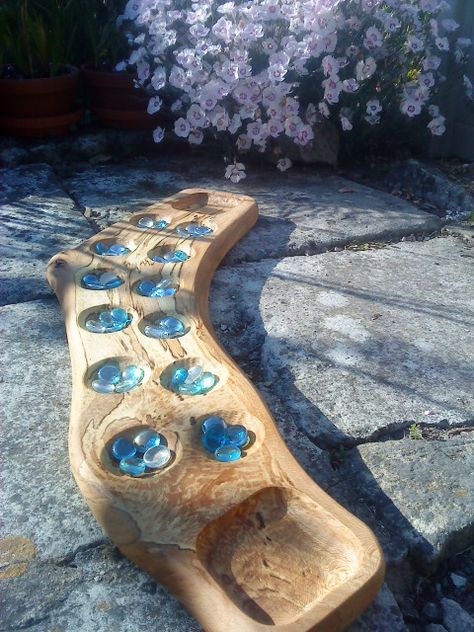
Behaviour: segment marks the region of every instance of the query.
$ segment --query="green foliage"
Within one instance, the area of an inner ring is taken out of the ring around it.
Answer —
[[[409,426],[409,438],[412,440],[420,440],[423,438],[421,430],[418,425],[417,423],[414,423]]]

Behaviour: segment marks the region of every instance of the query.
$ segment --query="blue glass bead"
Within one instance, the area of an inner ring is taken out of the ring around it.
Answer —
[[[177,391],[181,394],[188,395],[195,395],[199,394],[203,391],[202,390],[198,382],[195,382],[187,384],[189,383],[182,384],[177,387]]]
[[[113,384],[117,383],[120,379],[121,373],[118,365],[114,363],[109,363],[103,365],[98,371],[97,375],[99,379],[109,383]]]
[[[182,384],[186,381],[188,374],[188,372],[186,368],[182,367],[175,369],[171,378],[171,386],[176,387]]]
[[[113,321],[112,322],[125,324],[126,322],[130,320],[129,318],[129,314],[124,309],[120,308],[115,308],[110,311],[110,315]]]
[[[85,274],[82,278],[82,282],[84,286],[88,289],[103,289],[103,286],[101,282],[97,276],[93,274]]]
[[[198,238],[213,232],[211,228],[200,224],[195,223],[191,223],[183,227],[179,227],[176,229],[179,235],[185,237],[189,237]]]
[[[155,290],[155,283],[149,280],[144,280],[139,283],[138,288],[139,293],[144,296],[151,296],[153,291]]]
[[[155,222],[154,228],[158,230],[162,230],[166,228],[169,224],[166,220],[162,219]]]
[[[154,221],[152,217],[147,216],[145,217],[141,217],[137,223],[138,227],[147,229],[149,228],[153,228],[154,224]]]
[[[135,456],[136,452],[135,448],[131,442],[124,438],[117,438],[112,445],[111,451],[114,458],[118,461]]]
[[[203,373],[203,371],[202,367],[196,365],[192,366],[188,369],[188,374],[185,383],[190,384],[190,383],[194,383],[196,380],[200,378]]]
[[[89,319],[85,321],[85,326],[88,331],[92,333],[97,333],[101,334],[107,332],[107,329],[105,325],[98,321],[93,319]]]
[[[181,250],[178,250],[173,253],[173,258],[172,260],[176,262],[183,262],[187,261],[190,257],[187,253]]]
[[[168,261],[163,257],[156,255],[155,255],[151,257],[151,260],[156,263],[167,263]]]
[[[99,393],[106,394],[112,393],[116,390],[113,384],[107,381],[100,379],[96,379],[91,382],[91,386],[93,390]]]
[[[210,416],[203,420],[201,427],[203,433],[207,432],[213,428],[220,428],[225,430],[226,426],[226,422],[220,417],[216,416]]]
[[[160,297],[171,296],[175,294],[176,293],[176,289],[174,288],[167,288],[163,290],[159,290],[159,295]]]
[[[112,289],[120,286],[123,282],[123,280],[113,272],[105,272],[100,276],[99,280],[102,286],[106,289]]]
[[[215,458],[219,461],[224,462],[232,462],[237,460],[241,458],[241,452],[240,448],[235,446],[229,445],[225,445],[217,448],[214,453]]]
[[[140,367],[135,366],[131,365],[124,368],[121,375],[122,380],[135,382],[137,384],[141,382],[144,377],[144,370]]]
[[[160,435],[155,431],[151,429],[146,429],[139,432],[133,439],[133,443],[138,453],[142,454],[151,448],[154,448],[160,445],[161,439]]]
[[[130,253],[130,249],[127,247],[121,244],[112,244],[104,254],[108,256],[120,256],[125,255]]]
[[[120,380],[115,386],[115,392],[120,394],[129,392],[135,389],[139,384],[136,382],[132,380]]]
[[[199,379],[199,384],[201,393],[206,393],[210,391],[214,387],[217,382],[217,377],[213,374],[209,372],[204,372]]]
[[[167,337],[167,332],[162,329],[161,327],[154,325],[147,325],[144,330],[145,335],[149,337],[154,338],[161,339],[169,337],[168,335]]]
[[[205,449],[212,453],[214,453],[216,449],[225,444],[225,427],[214,426],[204,433],[201,440],[203,445]]]
[[[225,434],[225,438],[226,444],[233,445],[233,446],[242,447],[246,445],[249,439],[247,430],[244,426],[240,425],[233,425],[226,428]]]
[[[159,446],[148,449],[143,456],[143,460],[147,468],[152,469],[160,469],[166,466],[166,464],[170,461],[171,457],[171,453],[168,447],[163,445],[159,445]]]
[[[95,246],[95,250],[97,254],[102,255],[103,255],[107,252],[108,248],[106,244],[103,242],[97,242]]]
[[[110,312],[111,311],[104,311],[99,314],[99,320],[104,326],[108,327],[114,324],[114,320]]]
[[[145,464],[142,459],[135,456],[124,459],[122,459],[119,464],[119,467],[122,472],[131,476],[136,477],[142,475],[145,471]]]
[[[106,328],[106,333],[115,333],[115,332],[123,330],[125,328],[125,324],[123,323],[114,323]]]

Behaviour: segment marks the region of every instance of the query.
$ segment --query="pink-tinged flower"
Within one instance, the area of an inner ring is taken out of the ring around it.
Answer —
[[[393,33],[397,31],[401,26],[401,22],[396,17],[391,15],[388,15],[383,19],[383,23],[385,28],[387,32]]]
[[[228,128],[230,121],[228,114],[225,109],[221,106],[217,106],[213,112],[209,115],[209,119],[216,129],[218,131],[224,131]]]
[[[183,101],[181,99],[177,99],[172,103],[170,108],[173,113],[178,111],[182,109],[183,105]]]
[[[139,13],[141,7],[140,6],[141,2],[134,0],[129,0],[126,5],[124,10],[124,14],[123,14],[125,19],[134,20],[136,19]]]
[[[444,134],[446,130],[445,122],[445,118],[442,116],[438,116],[433,119],[429,122],[427,126],[433,135],[440,136]]]
[[[293,139],[297,135],[299,126],[302,124],[300,117],[296,116],[292,116],[294,117],[287,118],[285,122],[285,134]]]
[[[233,183],[237,183],[246,177],[245,168],[244,164],[239,162],[235,162],[235,163],[228,165],[225,172],[225,178],[230,179]]]
[[[366,36],[364,42],[364,46],[369,49],[378,48],[382,46],[383,42],[383,37],[381,32],[375,27],[369,27],[366,32]]]
[[[299,145],[304,146],[306,145],[314,139],[314,134],[311,126],[304,124],[300,124],[297,129],[297,133],[294,137],[294,142]]]
[[[189,133],[188,140],[189,143],[198,145],[202,143],[203,139],[203,133],[201,130],[195,129]]]
[[[349,30],[352,31],[356,31],[360,29],[361,27],[361,23],[359,19],[355,16],[351,16],[350,18],[346,20],[346,24]]]
[[[356,66],[356,77],[358,81],[361,81],[369,79],[376,72],[377,66],[375,59],[372,57],[368,57],[367,59],[359,61]]]
[[[350,78],[342,81],[342,90],[347,93],[355,93],[359,88],[360,87],[358,82],[354,78]]]
[[[166,82],[166,70],[162,67],[157,67],[154,72],[151,79],[151,84],[154,89],[158,91],[165,86]]]
[[[418,79],[419,83],[428,89],[432,88],[435,84],[435,80],[433,75],[430,71],[429,73],[425,73],[420,75]]]
[[[372,99],[367,102],[366,107],[366,111],[368,115],[375,115],[381,112],[382,110],[382,106],[379,100],[377,99]]]
[[[217,12],[221,14],[233,14],[235,11],[235,6],[234,2],[227,2],[217,7]]]
[[[355,45],[352,45],[348,47],[347,47],[345,51],[346,56],[350,58],[353,58],[356,57],[359,53],[360,48]]]
[[[245,151],[249,150],[252,144],[252,140],[245,134],[241,134],[238,138],[236,144],[238,150],[241,151]]]
[[[222,17],[213,25],[212,30],[213,34],[219,39],[223,41],[228,44],[232,41],[233,37],[234,28],[232,22],[223,17]]]
[[[318,105],[318,109],[321,115],[326,118],[329,118],[330,114],[330,112],[329,108],[326,103],[322,102],[321,101]]]
[[[298,114],[300,105],[298,101],[296,99],[289,97],[287,97],[284,104],[283,108],[283,112],[288,116],[294,116]]]
[[[316,107],[313,103],[309,103],[307,107],[305,116],[306,120],[307,123],[312,126],[316,123],[318,119],[318,115]]]
[[[281,158],[283,159],[279,159],[276,166],[279,171],[283,172],[287,170],[292,167],[292,163],[290,159],[288,158]]]
[[[420,102],[410,98],[404,98],[401,103],[400,109],[402,113],[406,114],[410,117],[414,117],[420,114],[421,110],[421,104]]]
[[[337,74],[339,69],[339,65],[336,59],[330,55],[326,55],[322,60],[322,67],[325,77],[331,76]]]
[[[204,25],[200,23],[195,23],[197,24],[192,25],[189,30],[192,36],[193,35],[196,39],[200,39],[203,38],[207,36],[209,32],[209,28],[205,27]]]
[[[159,97],[155,96],[156,97],[151,97],[148,103],[147,111],[150,115],[154,114],[160,110],[162,105],[162,101]]]
[[[266,126],[260,121],[256,121],[247,125],[247,135],[253,142],[258,143],[262,139],[265,134],[266,130]]]
[[[158,126],[153,132],[153,139],[155,143],[159,143],[163,140],[164,136],[164,129]]]
[[[424,42],[420,37],[413,35],[409,35],[407,38],[407,46],[410,51],[415,52],[421,52],[424,48]]]
[[[262,48],[265,53],[269,55],[275,53],[278,47],[278,46],[275,40],[271,38],[266,38],[262,43]]]
[[[431,117],[435,118],[439,116],[440,116],[440,111],[439,106],[433,104],[428,107],[428,111]]]
[[[440,57],[436,56],[429,56],[423,59],[423,67],[424,71],[434,70],[435,71],[438,69],[441,64],[442,61]]]
[[[435,43],[438,49],[442,51],[448,51],[449,49],[449,42],[447,38],[448,37],[438,37],[435,39]]]
[[[175,121],[174,130],[176,135],[183,138],[187,138],[191,130],[191,126],[187,120],[181,117]]]
[[[343,116],[340,117],[341,125],[343,131],[351,131],[353,128],[353,126],[351,122],[347,117]]]
[[[271,137],[276,138],[283,132],[284,128],[283,122],[279,119],[270,118],[266,124],[268,133]]]
[[[228,132],[232,134],[235,134],[240,128],[242,124],[242,120],[238,114],[234,114],[232,118],[228,127]]]
[[[206,121],[206,116],[204,110],[197,104],[192,104],[189,109],[186,116],[187,119],[193,128],[203,127]]]

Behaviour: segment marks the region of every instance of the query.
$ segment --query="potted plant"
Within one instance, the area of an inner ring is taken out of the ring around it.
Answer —
[[[126,33],[120,27],[119,15],[123,12],[125,2],[118,0],[85,0],[84,4],[82,25],[83,33],[82,40],[85,47],[85,56],[83,70],[92,113],[96,116],[105,127],[123,129],[148,129],[156,126],[156,119],[147,112],[149,98],[146,92],[137,83],[136,76],[122,60],[127,59],[130,53],[130,44]]]
[[[79,75],[79,70],[66,62],[71,60],[75,31],[73,16],[74,0],[4,0],[0,10],[0,131],[6,134],[25,137],[60,135],[67,133],[71,125],[81,118],[82,112],[76,109],[75,104]]]

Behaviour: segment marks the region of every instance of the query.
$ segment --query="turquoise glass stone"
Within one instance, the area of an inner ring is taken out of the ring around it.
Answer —
[[[105,243],[101,242],[97,242],[95,247],[96,253],[100,255],[104,255],[108,249],[107,245]]]
[[[97,333],[101,334],[103,333],[107,333],[107,328],[105,325],[98,321],[92,319],[89,319],[85,321],[85,326],[88,331],[92,333]]]
[[[135,456],[131,457],[122,459],[119,464],[119,467],[122,472],[131,476],[136,477],[142,475],[145,471],[145,465],[144,460]]]
[[[225,431],[225,440],[226,444],[232,445],[238,447],[242,447],[246,445],[249,439],[247,430],[244,426],[240,425],[233,425],[227,427]]]
[[[118,365],[114,363],[104,364],[98,371],[97,376],[100,380],[107,382],[111,384],[115,384],[119,382],[121,375],[120,369]]]
[[[121,394],[129,392],[135,389],[139,384],[136,382],[132,380],[121,380],[120,382],[115,385],[115,392]]]
[[[171,334],[179,333],[185,330],[184,324],[179,319],[172,317],[165,317],[158,323],[163,329]]]
[[[114,323],[125,323],[129,320],[129,316],[125,309],[119,308],[115,308],[110,311],[110,315]]]
[[[160,339],[167,338],[166,332],[160,327],[156,325],[147,325],[144,330],[145,335],[148,337]]]
[[[210,391],[214,387],[217,382],[217,377],[213,374],[209,372],[204,372],[199,379],[199,385],[202,393],[206,393]]]
[[[107,381],[100,379],[96,379],[91,382],[91,386],[93,390],[99,393],[106,394],[113,393],[115,390],[115,385]]]
[[[147,336],[160,339],[175,338],[182,336],[185,332],[185,326],[179,319],[172,317],[166,317],[162,319],[158,319],[154,325],[148,325],[144,331]]]
[[[131,323],[132,317],[126,311],[121,308],[116,308],[109,310],[105,310],[97,315],[98,314],[90,314],[85,323],[85,326],[87,330],[93,333],[112,333],[123,330],[125,328]]]
[[[115,322],[113,317],[110,311],[104,311],[99,314],[99,321],[104,325],[107,327],[112,326]]]
[[[221,417],[215,416],[210,416],[202,421],[201,427],[203,434],[209,431],[213,428],[219,428],[225,430],[226,426],[226,422]]]
[[[151,281],[147,280],[144,280],[139,283],[138,288],[139,293],[144,296],[151,296],[153,291],[155,288],[155,283]]]
[[[82,278],[82,285],[88,289],[104,289],[103,285],[97,276],[93,274],[85,274]]]
[[[225,444],[225,427],[214,426],[204,433],[201,440],[203,445],[205,449],[212,453],[214,453],[216,449]]]
[[[154,228],[158,230],[162,230],[166,228],[169,224],[166,220],[162,219],[155,222]]]
[[[194,223],[190,223],[184,227],[180,226],[176,230],[179,235],[183,237],[189,237],[198,238],[212,233],[214,231],[209,227],[205,226],[201,224]]]
[[[118,461],[132,457],[136,455],[136,450],[134,446],[131,442],[124,438],[118,438],[113,442],[111,450],[112,456]]]
[[[100,275],[99,280],[101,284],[106,289],[112,289],[121,285],[123,281],[118,275],[113,272],[105,272]]]
[[[144,370],[140,367],[135,366],[131,365],[124,368],[121,375],[122,380],[129,380],[134,382],[138,384],[143,380],[144,376]]]
[[[241,458],[241,452],[240,448],[235,446],[229,445],[224,445],[217,448],[214,453],[215,458],[219,461],[224,462],[232,462],[237,460]]]
[[[138,453],[142,454],[151,448],[154,448],[160,445],[161,441],[161,436],[155,431],[151,429],[146,429],[139,432],[133,439],[133,443]]]
[[[181,250],[178,250],[173,253],[173,259],[171,259],[175,262],[183,262],[187,261],[190,257],[187,253]]]
[[[161,469],[167,465],[171,458],[171,453],[168,447],[164,445],[159,445],[159,446],[148,449],[143,456],[143,460],[147,468],[152,469]]]
[[[109,256],[121,256],[130,253],[130,249],[127,247],[123,245],[119,244],[112,244],[104,254],[104,255]]]
[[[198,382],[191,382],[193,383],[188,383],[180,384],[177,389],[177,390],[179,394],[190,395],[196,395],[201,393],[202,391],[200,386]]]
[[[174,371],[170,382],[172,387],[176,387],[182,384],[185,382],[188,375],[188,372],[186,368],[182,367],[178,368]]]

